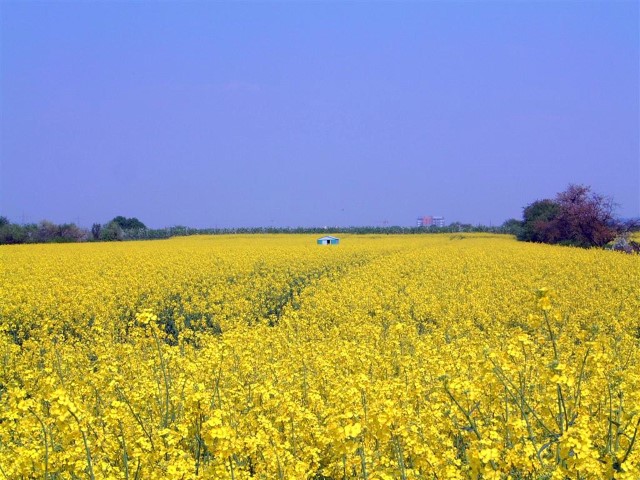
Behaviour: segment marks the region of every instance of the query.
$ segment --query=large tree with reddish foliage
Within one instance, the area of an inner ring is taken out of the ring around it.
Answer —
[[[615,205],[612,199],[591,191],[590,187],[582,185],[570,185],[565,191],[558,194],[556,200],[560,207],[559,213],[554,220],[564,241],[581,247],[603,246],[614,239],[617,233],[615,221],[613,214]]]
[[[520,240],[548,243],[555,243],[573,245],[582,247],[603,246],[615,238],[619,230],[613,215],[615,205],[611,198],[603,196],[592,191],[590,187],[582,185],[569,185],[565,191],[558,193],[554,201],[549,199],[537,201],[525,207],[523,215],[523,233],[518,236]]]

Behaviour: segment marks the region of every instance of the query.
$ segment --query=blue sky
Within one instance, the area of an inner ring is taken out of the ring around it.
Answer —
[[[196,227],[367,225],[413,225],[419,215],[443,215],[447,220],[496,225],[521,214],[522,208],[536,199],[551,197],[571,183],[582,183],[618,201],[620,216],[640,216],[639,1],[454,2],[26,2],[0,1],[0,213],[17,222],[47,219],[56,222],[103,223],[117,215],[136,216],[152,228],[181,224]]]

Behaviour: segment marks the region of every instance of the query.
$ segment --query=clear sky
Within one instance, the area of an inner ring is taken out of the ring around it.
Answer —
[[[561,191],[570,183],[584,183],[619,202],[619,216],[640,216],[639,1],[425,2],[43,2],[0,0],[0,213],[15,222],[76,222],[83,226],[105,222],[117,215],[135,216],[153,228],[180,224],[196,227],[367,225],[413,225],[419,215],[443,215],[447,222],[498,224],[511,217],[520,217],[523,206]]]

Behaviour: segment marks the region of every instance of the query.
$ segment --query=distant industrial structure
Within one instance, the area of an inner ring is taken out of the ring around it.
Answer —
[[[438,227],[445,227],[445,221],[444,217],[440,216],[425,216],[417,218],[417,227],[429,227],[433,226]]]

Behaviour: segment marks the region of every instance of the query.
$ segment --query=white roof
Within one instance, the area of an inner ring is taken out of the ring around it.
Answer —
[[[338,240],[338,238],[337,237],[329,236],[322,236],[324,237],[320,237],[319,240],[328,239],[333,239]]]

